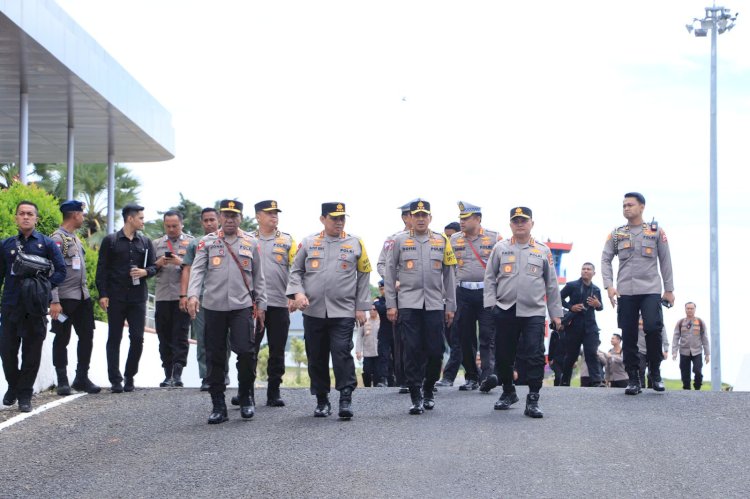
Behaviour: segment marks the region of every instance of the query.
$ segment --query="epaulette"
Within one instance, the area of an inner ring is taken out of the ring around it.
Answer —
[[[614,250],[614,255],[617,256],[619,252],[619,237],[622,232],[629,232],[629,225],[625,224],[614,229],[612,233],[613,246]]]

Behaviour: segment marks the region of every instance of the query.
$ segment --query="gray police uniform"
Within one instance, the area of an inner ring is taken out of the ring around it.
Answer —
[[[63,314],[67,316],[67,321],[52,320],[51,331],[56,334],[53,343],[53,364],[56,369],[65,369],[67,365],[67,346],[70,340],[72,325],[78,337],[77,354],[77,365],[76,376],[87,375],[89,368],[93,344],[93,334],[95,327],[93,308],[87,283],[84,247],[77,235],[60,227],[54,231],[50,237],[60,249],[66,266],[66,278],[59,286],[52,289],[52,303],[60,303]]]
[[[443,235],[432,231],[422,235],[409,231],[397,234],[394,238],[392,249],[388,252],[385,276],[385,295],[387,308],[397,308],[399,312],[398,321],[401,329],[404,346],[405,378],[410,390],[418,390],[424,381],[424,396],[429,396],[435,383],[439,378],[444,348],[443,331],[444,311],[452,312],[456,311],[454,266],[456,262],[449,240]],[[399,292],[395,291],[397,278],[400,283]]]
[[[653,230],[649,223],[635,226],[626,225],[619,227],[609,234],[602,253],[602,273],[605,290],[613,286],[613,272],[612,261],[617,255],[619,262],[616,288],[620,295],[618,302],[618,325],[623,333],[623,358],[626,369],[634,381],[638,375],[639,363],[637,344],[639,313],[642,314],[651,373],[657,375],[662,358],[661,344],[661,334],[663,327],[663,317],[660,302],[663,281],[665,291],[674,291],[670,252],[665,231],[660,228]]]
[[[353,359],[351,355],[354,326],[356,311],[369,311],[372,305],[369,284],[370,263],[364,246],[360,238],[344,232],[338,237],[332,237],[320,232],[304,238],[300,244],[293,263],[286,292],[287,297],[292,298],[298,293],[306,294],[310,304],[303,312],[306,349],[312,394],[323,396],[330,392],[329,355],[332,360],[337,390],[341,391],[346,388],[353,390],[357,384]]]
[[[456,294],[457,308],[456,319],[461,341],[462,362],[465,370],[466,380],[481,381],[494,372],[495,357],[494,346],[495,339],[494,322],[490,310],[485,309],[483,302],[484,288],[484,277],[488,258],[497,241],[502,239],[497,232],[480,228],[479,233],[471,239],[462,232],[453,233],[450,240],[457,261],[456,270],[456,279],[457,283]],[[479,349],[481,365],[481,373],[478,372],[476,365],[477,343],[477,323],[479,331]]]
[[[391,365],[395,379],[396,384],[402,387],[406,387],[404,372],[404,349],[402,336],[397,320],[397,324],[391,324],[392,334],[392,339],[384,338],[381,334],[380,341],[381,346],[388,346],[392,345],[392,353],[393,361]],[[377,270],[381,277],[385,279],[387,256],[393,246],[393,241],[396,236],[405,231],[400,231],[393,234],[387,238],[381,250],[377,264]],[[381,349],[384,355],[390,355],[390,348]],[[396,276],[397,281],[399,276]]]
[[[513,367],[516,357],[527,365],[527,380],[531,394],[538,392],[542,385],[544,375],[545,353],[544,341],[545,311],[552,318],[559,318],[563,316],[560,294],[552,254],[548,247],[532,239],[523,245],[513,238],[498,242],[492,250],[485,274],[484,306],[493,308],[495,323],[496,372],[503,385],[503,393],[514,392],[513,379]],[[516,353],[520,335],[523,335],[523,348]]]
[[[188,292],[188,298],[198,297],[203,289],[203,301],[200,306],[205,310],[206,332],[207,380],[211,394],[221,394],[225,391],[224,376],[224,366],[226,359],[226,338],[229,333],[231,349],[236,353],[239,384],[238,394],[241,398],[248,395],[254,396],[253,389],[255,378],[255,359],[253,339],[253,308],[258,307],[262,310],[266,310],[266,287],[258,241],[250,235],[238,230],[236,237],[227,239],[221,230],[203,237],[197,247],[191,270]]]
[[[710,356],[710,346],[705,323],[702,319],[695,317],[691,320],[686,317],[678,321],[675,327],[673,341],[672,354],[675,355],[679,352],[680,356],[680,366],[683,389],[690,390],[691,368],[694,375],[694,388],[700,391],[702,384],[702,372],[703,360],[702,355],[705,350],[706,356]]]
[[[189,347],[188,339],[190,330],[190,316],[179,308],[182,269],[180,265],[167,264],[157,269],[155,296],[155,324],[159,342],[159,351],[166,377],[171,378],[174,366],[179,364],[177,375],[181,373],[181,368],[187,364],[187,358]],[[194,237],[183,233],[178,237],[172,240],[165,235],[153,241],[157,259],[170,252],[182,258],[186,256],[188,246]]]
[[[286,290],[289,279],[289,271],[296,254],[296,245],[291,235],[285,232],[277,231],[267,236],[262,235],[259,231],[255,231],[251,234],[259,241],[264,273],[266,279],[267,305],[264,328],[256,328],[255,341],[256,356],[267,330],[268,334],[269,355],[267,368],[268,378],[268,392],[278,398],[278,387],[282,382],[285,371],[285,347],[287,342],[290,320]]]

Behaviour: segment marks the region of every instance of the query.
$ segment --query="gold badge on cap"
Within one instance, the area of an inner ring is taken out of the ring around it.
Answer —
[[[523,212],[522,208],[518,207],[515,210],[516,215],[522,215],[523,213]]]
[[[277,209],[277,205],[276,201],[271,201],[271,208],[275,209],[276,207]]]
[[[235,209],[235,202],[233,201],[229,201],[228,204],[228,208],[233,209]]]
[[[465,206],[463,202],[461,202],[460,201],[459,206],[460,211],[465,211]]]
[[[417,208],[420,209],[424,209],[424,204],[421,200],[420,202],[418,202]]]

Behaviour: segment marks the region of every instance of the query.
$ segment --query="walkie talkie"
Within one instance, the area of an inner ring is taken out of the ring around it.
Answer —
[[[657,223],[653,217],[652,216],[652,220],[649,225],[650,225],[650,230],[654,232],[657,232],[658,230],[658,221]]]

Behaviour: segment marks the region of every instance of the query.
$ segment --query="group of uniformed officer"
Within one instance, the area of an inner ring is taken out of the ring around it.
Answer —
[[[121,252],[124,270],[117,272],[140,289],[140,279],[157,274],[157,327],[166,386],[181,386],[181,371],[187,361],[187,322],[206,328],[198,349],[205,349],[206,369],[203,388],[209,391],[213,405],[209,424],[227,421],[225,393],[229,348],[236,353],[240,388],[233,402],[240,406],[242,418],[252,418],[255,412],[254,385],[258,349],[266,330],[270,349],[267,403],[272,406],[284,406],[280,393],[290,312],[302,310],[311,392],[317,398],[315,417],[331,415],[329,361],[332,357],[339,399],[339,418],[352,418],[352,393],[357,385],[351,349],[354,324],[363,324],[372,304],[369,288],[370,262],[362,239],[345,232],[346,212],[344,202],[322,203],[320,219],[324,229],[303,239],[297,248],[292,236],[278,230],[278,202],[269,199],[254,205],[260,228],[251,234],[240,229],[244,204],[236,200],[222,200],[217,213],[208,207],[201,214],[205,235],[199,240],[182,233],[182,215],[168,211],[164,218],[166,234],[155,243],[135,237],[143,207],[124,217],[131,230],[112,235],[110,252]],[[534,223],[530,208],[521,206],[510,210],[510,240],[481,226],[481,207],[459,201],[460,231],[449,236],[430,230],[431,210],[429,201],[417,198],[401,208],[405,229],[386,239],[377,267],[383,278],[387,317],[392,324],[396,381],[411,395],[410,415],[435,408],[435,384],[439,381],[444,346],[443,329],[450,326],[456,313],[467,380],[461,391],[490,391],[500,383],[503,391],[494,409],[505,410],[518,401],[512,376],[516,362],[524,364],[529,392],[524,413],[535,418],[544,416],[538,404],[545,363],[544,351],[545,319],[547,314],[559,329],[563,314],[553,257],[548,247],[530,236]],[[622,209],[628,223],[610,233],[602,255],[604,284],[613,305],[618,305],[618,323],[623,331],[625,365],[630,379],[625,394],[639,394],[637,339],[639,312],[643,317],[655,390],[664,391],[659,371],[662,320],[661,303],[674,303],[671,266],[666,234],[655,223],[643,224],[644,197],[638,193],[627,193]],[[95,393],[100,389],[87,378],[94,315],[85,280],[84,249],[74,232],[82,223],[83,204],[71,200],[60,206],[66,218],[53,237],[69,268],[65,281],[54,292],[51,309],[60,395],[70,392],[64,369],[71,322],[80,337],[74,389]],[[113,326],[118,352],[124,318],[139,324],[127,299],[102,303],[110,314],[109,366],[113,392],[123,391],[116,359],[110,359]],[[126,391],[131,390],[143,339],[134,348],[131,330],[131,351],[125,373]],[[616,289],[613,284],[611,261],[616,256],[621,260]],[[662,297],[658,259],[666,291]],[[102,295],[109,298],[105,279]],[[478,343],[480,369],[475,363]],[[16,398],[11,391],[3,402]]]

